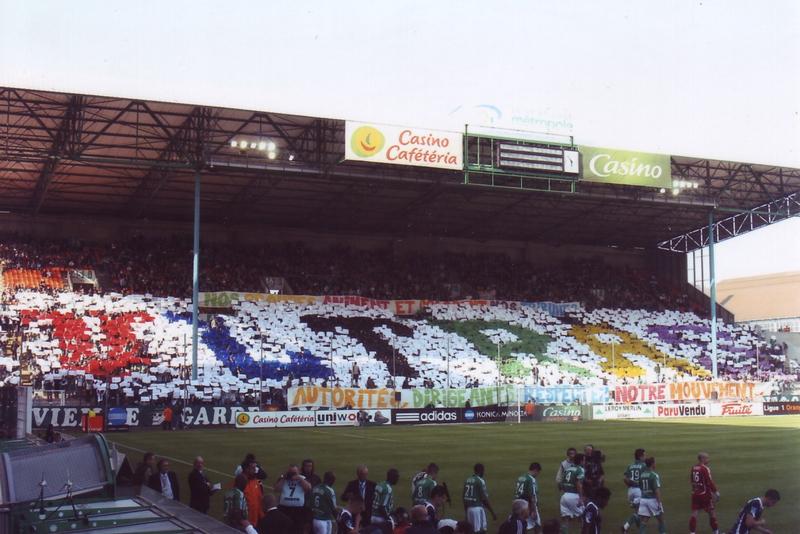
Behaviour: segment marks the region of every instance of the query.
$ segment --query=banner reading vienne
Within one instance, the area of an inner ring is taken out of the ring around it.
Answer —
[[[580,146],[579,150],[582,158],[582,179],[586,181],[626,185],[665,188],[672,188],[672,182],[670,156],[661,154],[654,154],[584,146]]]
[[[420,128],[363,123],[347,121],[345,127],[345,159],[350,160],[462,170],[463,166],[463,135],[460,133]]]

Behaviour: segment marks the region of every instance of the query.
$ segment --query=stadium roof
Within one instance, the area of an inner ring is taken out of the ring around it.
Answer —
[[[344,121],[272,113],[115,98],[0,88],[0,210],[27,216],[44,214],[190,221],[192,216],[194,173],[199,168],[202,178],[202,217],[204,222],[238,223],[324,231],[396,236],[425,235],[484,240],[496,239],[651,248],[688,252],[706,244],[709,212],[714,209],[719,241],[800,213],[800,173],[798,169],[672,156],[673,178],[699,182],[699,187],[676,195],[649,188],[578,182],[574,193],[545,185],[550,191],[532,190],[521,184],[466,184],[463,172],[344,161]],[[230,148],[231,139],[272,140],[279,146],[275,160]]]

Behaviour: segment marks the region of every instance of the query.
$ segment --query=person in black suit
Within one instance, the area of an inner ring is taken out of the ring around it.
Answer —
[[[257,525],[257,530],[259,534],[281,534],[291,532],[294,526],[290,518],[278,509],[277,504],[278,504],[277,497],[273,494],[266,494],[263,500],[265,511],[265,516],[260,519]]]
[[[151,452],[146,452],[143,457],[143,461],[138,465],[134,473],[134,484],[138,486],[149,484],[149,479],[155,471],[156,465],[155,455]]]
[[[358,466],[356,471],[357,479],[349,482],[346,486],[341,498],[344,503],[348,501],[350,495],[359,495],[363,501],[364,507],[361,514],[362,518],[361,525],[369,525],[371,520],[371,511],[374,498],[376,483],[372,481],[368,480],[368,470],[367,466],[362,464]]]
[[[158,461],[157,468],[157,472],[150,476],[148,486],[155,491],[159,492],[165,497],[179,501],[180,499],[180,490],[177,476],[174,471],[169,470],[169,461],[163,458]]]
[[[212,485],[206,476],[204,469],[204,459],[199,456],[194,459],[193,469],[188,476],[188,480],[190,492],[190,507],[204,514],[208,512],[210,505],[210,497],[214,492]]]

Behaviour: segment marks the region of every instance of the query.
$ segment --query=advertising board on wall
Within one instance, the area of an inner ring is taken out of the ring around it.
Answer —
[[[238,412],[235,419],[235,424],[236,428],[273,428],[296,427],[309,427],[316,426],[316,417],[315,412],[305,411],[278,411],[274,412],[262,411],[256,412]]]
[[[461,409],[449,408],[425,408],[421,409],[400,409],[392,410],[392,424],[443,424],[458,423],[463,421]]]
[[[800,401],[779,401],[777,402],[767,402],[763,403],[763,411],[764,415],[800,415]]]
[[[544,421],[578,421],[582,419],[581,407],[577,405],[551,405],[547,406],[537,405],[535,409],[534,419]]]
[[[580,146],[582,179],[586,181],[625,185],[664,188],[672,188],[671,162],[670,155],[646,153],[614,149],[584,146]]]
[[[624,419],[633,419],[650,418],[654,417],[654,405],[650,404],[601,404],[592,406],[592,410],[593,418],[601,420]]]
[[[316,420],[315,426],[320,427],[351,426],[366,426],[387,425],[391,424],[391,410],[320,410],[315,412]]]
[[[459,170],[463,170],[463,134],[459,133],[421,128],[346,121],[345,128],[345,160],[429,167]]]
[[[707,404],[667,404],[665,405],[656,405],[654,415],[657,418],[680,418],[703,417],[707,417],[711,414]]]

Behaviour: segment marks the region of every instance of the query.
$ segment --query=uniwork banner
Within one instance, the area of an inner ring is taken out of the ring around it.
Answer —
[[[614,149],[584,146],[580,146],[579,150],[582,160],[582,179],[586,181],[614,184],[663,188],[672,188],[670,155],[646,153]]]
[[[391,410],[319,410],[315,412],[316,420],[315,426],[320,427],[345,426],[379,426],[391,424]]]

